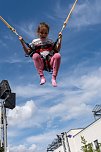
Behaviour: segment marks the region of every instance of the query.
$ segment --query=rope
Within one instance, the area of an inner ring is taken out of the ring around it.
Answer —
[[[8,21],[5,21],[3,17],[0,16],[0,18],[5,25],[14,33],[18,36],[19,36],[15,29],[10,25],[6,22]]]
[[[75,1],[67,17],[65,21],[64,22],[64,23],[60,32],[62,33],[62,32],[66,26],[69,19],[73,11],[78,0],[75,0]]]
[[[1,15],[0,18],[5,25],[14,33],[19,37],[20,36],[17,32],[16,29],[15,29],[9,24],[8,23]],[[29,44],[23,40],[23,41],[29,48]]]

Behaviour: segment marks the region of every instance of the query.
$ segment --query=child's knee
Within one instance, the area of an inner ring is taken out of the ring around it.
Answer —
[[[54,56],[55,59],[61,59],[61,57],[60,53],[55,53]]]
[[[32,57],[33,60],[36,60],[40,58],[40,55],[38,53],[34,53]]]

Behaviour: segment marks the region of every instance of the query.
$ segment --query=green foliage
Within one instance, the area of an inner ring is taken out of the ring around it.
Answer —
[[[87,142],[84,137],[81,136],[81,142],[83,145],[81,148],[82,151],[85,152],[93,152],[92,145],[91,143],[87,144]]]
[[[2,147],[0,147],[0,152],[4,152],[4,148]]]
[[[92,143],[87,143],[87,142],[83,136],[81,136],[81,142],[83,145],[81,148],[82,151],[85,152],[100,152],[100,149],[96,150],[93,149],[93,147]],[[101,144],[98,145],[101,146]]]

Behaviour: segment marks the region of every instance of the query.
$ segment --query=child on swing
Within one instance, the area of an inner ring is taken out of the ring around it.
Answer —
[[[27,47],[23,40],[24,39],[20,36],[19,35],[19,39],[21,43],[26,54],[31,56],[34,63],[34,65],[40,77],[40,85],[41,85],[45,84],[46,80],[44,74],[45,67],[48,65],[48,69],[51,69],[52,71],[52,77],[51,82],[53,87],[56,87],[57,85],[56,79],[60,65],[61,57],[60,53],[59,53],[61,45],[62,37],[62,33],[60,32],[58,36],[58,40],[57,43],[55,43],[50,39],[48,38],[49,30],[49,25],[44,22],[43,22],[38,25],[37,32],[38,38],[34,39],[32,42],[31,44],[30,42],[30,47]],[[36,51],[33,51],[35,52],[31,51],[31,48]],[[45,62],[46,61],[48,62]]]

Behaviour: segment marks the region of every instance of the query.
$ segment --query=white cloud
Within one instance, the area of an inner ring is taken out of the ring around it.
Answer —
[[[95,0],[94,1],[90,0],[86,0],[81,2],[79,0],[76,5],[74,10],[73,11],[68,23],[70,24],[67,26],[74,27],[79,27],[91,25],[97,24],[101,23],[101,19],[100,21],[101,15],[101,1]],[[63,8],[61,5],[60,0],[57,4],[56,8],[54,10],[54,17],[56,20],[56,16],[61,21],[63,22],[64,19],[64,22],[69,13],[68,10],[71,10],[73,4],[71,4],[68,6]]]
[[[8,114],[8,117],[9,125],[14,126],[16,125],[21,127],[25,127],[26,125],[26,127],[30,126],[30,124],[26,122],[30,121],[28,120],[31,119],[34,113],[36,112],[37,108],[33,101],[31,100],[32,101],[28,101],[24,104],[26,105],[18,106],[16,106],[13,110],[9,110],[7,116]]]
[[[30,38],[32,39],[35,35],[36,33],[35,29],[36,25],[36,23],[34,22],[29,22],[31,21],[27,22],[25,22],[27,23],[23,22],[18,26],[17,24],[17,26],[21,32],[22,32]],[[26,40],[28,39],[27,37]]]
[[[64,115],[63,120],[65,120],[78,119],[80,117],[84,118],[82,117],[86,116],[86,113],[88,115],[89,114],[90,116],[91,112],[91,107],[90,106],[83,103],[84,104],[78,104],[74,106],[72,104],[72,107],[68,110],[68,114],[64,113],[66,114]]]
[[[96,0],[94,1],[85,1],[84,3],[80,4],[78,3],[74,12],[73,18],[72,19],[70,27],[71,26],[80,26],[78,27],[83,26],[92,25],[101,23],[101,19],[100,21],[101,15],[101,9],[100,4],[101,6],[101,1]]]
[[[31,136],[26,139],[27,142],[31,143],[35,142],[33,143],[39,143],[37,144],[44,142],[44,143],[47,142],[48,139],[50,141],[51,137],[52,139],[53,137],[56,133],[56,131],[51,131],[51,132],[40,134],[35,136]],[[50,138],[48,138],[49,136]]]
[[[85,117],[91,114],[91,108],[93,108],[89,105],[92,104],[93,105],[95,101],[99,103],[99,98],[101,98],[101,93],[100,95],[101,89],[101,68],[95,69],[93,71],[89,71],[88,74],[79,76],[80,71],[77,67],[77,72],[76,74],[76,70],[72,76],[63,76],[63,79],[59,88],[59,89],[56,90],[48,88],[37,88],[32,89],[32,86],[20,87],[16,90],[19,97],[21,95],[20,94],[25,97],[33,96],[33,90],[35,90],[34,93],[34,97],[38,96],[40,101],[38,105],[36,107],[36,104],[33,100],[25,102],[25,105],[15,106],[17,107],[13,110],[9,110],[8,115],[9,121],[9,125],[16,125],[20,128],[35,127],[42,127],[41,125],[44,123],[52,123],[49,125],[54,125],[54,118],[59,117],[61,121],[64,121],[85,116]],[[45,107],[43,100],[43,99],[45,95],[46,99],[52,98],[51,102],[51,106]],[[50,96],[47,97],[47,93],[48,95],[50,92]],[[56,97],[56,99],[53,98]]]
[[[54,95],[57,96],[59,95],[59,92],[57,92],[58,87],[57,89],[53,88],[49,82],[47,82],[47,84],[41,87],[37,86],[40,84],[34,85],[29,83],[25,85],[12,86],[13,89],[11,89],[15,92],[16,92],[17,97],[27,98],[32,97],[38,97],[39,102],[40,100],[44,102],[47,100],[55,98],[54,97]],[[48,97],[47,95],[48,93]]]
[[[101,97],[101,93],[100,95],[101,89],[101,68],[99,68],[93,71],[89,71],[88,74],[80,76],[79,75],[79,71],[77,76],[77,73],[76,75],[72,74],[71,78],[69,75],[67,76],[63,76],[63,79],[61,83],[61,86],[66,89],[61,90],[63,89],[60,90],[62,93],[64,97],[62,101],[61,101],[55,105],[51,107],[50,106],[49,113],[54,115],[51,116],[54,117],[58,116],[63,120],[70,120],[74,118],[77,118],[89,115],[89,116],[92,115],[91,109],[92,111],[92,107],[91,105],[99,104]],[[75,87],[76,85],[78,89],[70,88],[70,89],[68,88],[72,85],[73,87],[73,83]],[[96,104],[95,102],[96,100]],[[65,77],[65,80],[64,78]]]
[[[26,142],[30,143],[28,144],[35,143],[37,146],[38,144],[37,150],[38,152],[45,151],[47,149],[48,145],[48,144],[52,142],[54,137],[56,137],[56,134],[59,134],[61,131],[57,129],[56,131],[55,129],[48,132],[45,132],[45,133],[33,136],[33,135],[27,138],[26,137]]]
[[[28,147],[25,145],[20,145],[14,146],[10,145],[8,149],[9,149],[10,152],[36,152],[37,148],[36,150],[36,146],[37,145],[33,144],[32,145]]]
[[[50,131],[42,134],[34,135],[30,136],[26,138],[24,142],[27,143],[22,145],[22,144],[16,146],[10,145],[9,146],[9,151],[12,152],[19,152],[17,151],[22,152],[37,152],[35,151],[40,152],[45,151],[47,149],[49,142],[50,144],[53,140],[53,137],[56,137],[56,134],[58,134],[63,131],[60,130],[52,130]]]

